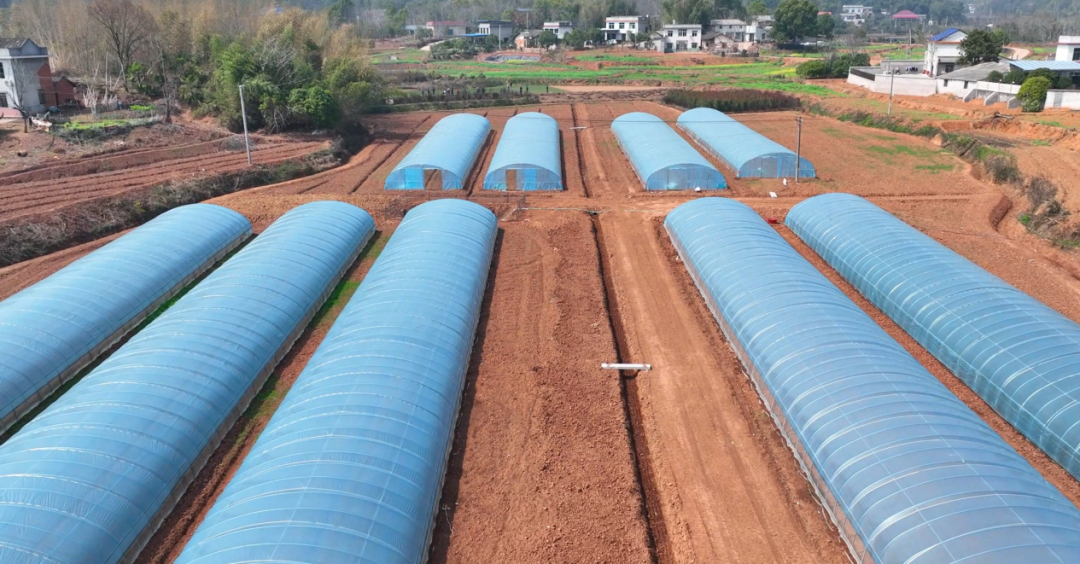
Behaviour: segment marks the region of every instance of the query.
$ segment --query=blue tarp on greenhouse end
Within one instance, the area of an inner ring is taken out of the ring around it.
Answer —
[[[612,122],[611,129],[646,190],[667,190],[720,189],[727,187],[726,181],[716,168],[664,121],[653,115],[640,112],[633,112],[621,116]]]
[[[0,303],[0,434],[31,410],[61,384],[75,375],[136,325],[157,306],[197,276],[251,233],[251,225],[242,215],[217,205],[194,204],[169,211]]]
[[[459,200],[436,200],[411,209],[295,383],[239,469],[179,557],[176,564],[272,562],[419,564],[426,556],[498,228],[494,214],[479,205]]]
[[[864,199],[850,195],[836,194],[811,198],[792,208],[787,220],[793,231],[863,294],[1035,444],[1079,479],[1080,469],[1080,326]]]
[[[425,170],[440,170],[442,178],[442,190],[462,189],[472,167],[490,131],[490,123],[486,118],[474,114],[463,113],[447,116],[434,125],[429,131],[393,170],[388,176],[383,187],[388,190],[423,190],[425,186]]]
[[[317,309],[375,228],[368,213],[341,202],[315,202],[290,211],[145,328],[30,423],[0,447],[0,562],[7,564],[112,564],[140,549],[222,436],[303,328],[303,321]]]
[[[794,178],[796,173],[797,154],[719,111],[709,108],[697,108],[686,111],[678,118],[677,125],[706,150],[735,170],[738,178]],[[817,175],[812,164],[803,157],[798,168],[798,177],[803,178],[813,178]]]
[[[728,199],[707,198],[682,205],[669,214],[665,223],[675,246],[781,430],[798,457],[858,563],[897,564],[1080,562],[1080,511],[996,433],[746,205]]]
[[[557,121],[550,116],[535,112],[526,112],[515,116],[508,121],[501,135],[484,182],[484,190],[507,190],[507,170],[515,171],[517,190],[527,191],[542,190],[562,190],[560,134]]]

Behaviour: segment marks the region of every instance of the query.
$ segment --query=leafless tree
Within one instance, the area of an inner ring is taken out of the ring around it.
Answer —
[[[40,68],[34,69],[21,62],[10,65],[10,73],[6,80],[10,82],[10,88],[12,95],[10,102],[12,108],[18,111],[24,124],[24,132],[28,132],[32,115],[30,108],[41,104],[36,95],[40,90],[40,79],[37,73]]]
[[[127,82],[127,70],[141,50],[149,44],[157,30],[157,25],[152,15],[141,6],[133,3],[129,0],[95,0],[87,8],[89,17],[101,27],[105,34],[110,50],[120,63],[125,86]]]

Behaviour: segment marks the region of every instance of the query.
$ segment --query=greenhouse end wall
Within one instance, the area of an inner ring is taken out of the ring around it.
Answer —
[[[557,121],[550,116],[535,112],[520,113],[508,120],[500,138],[484,181],[484,190],[508,190],[507,172],[513,171],[515,189],[520,191],[563,190],[560,132]]]
[[[497,219],[487,208],[466,201],[445,199],[422,204],[409,212],[305,368],[241,466],[177,560],[177,564],[231,564],[237,562],[377,562],[381,564],[417,564],[425,561],[430,541],[497,234]]]
[[[882,564],[941,564],[961,562],[1068,562],[1080,559],[1080,511],[974,413],[820,273],[749,207],[729,199],[705,198],[681,205],[664,221],[676,249],[780,429],[858,562]]]
[[[491,130],[490,123],[486,118],[475,114],[461,113],[447,116],[434,125],[397,166],[389,174],[384,184],[385,190],[424,190],[426,181],[425,171],[440,171],[443,191],[462,189]]]

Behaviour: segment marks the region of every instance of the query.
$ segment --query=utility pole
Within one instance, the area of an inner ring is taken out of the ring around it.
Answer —
[[[795,178],[795,183],[798,183],[801,171],[801,132],[803,123],[803,119],[800,115],[797,119],[797,154]]]
[[[251,166],[252,162],[247,122],[246,119],[246,110],[243,91],[243,87],[242,83],[239,87],[240,98],[242,114],[242,119],[244,131],[245,146],[246,150],[248,164]]]
[[[890,74],[890,87],[888,107],[887,116],[891,117],[892,106],[893,100],[894,87],[895,75],[895,69],[889,67],[888,71]]]

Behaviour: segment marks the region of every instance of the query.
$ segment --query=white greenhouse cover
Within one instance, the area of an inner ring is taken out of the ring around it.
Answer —
[[[484,117],[466,112],[447,116],[434,125],[428,132],[391,172],[384,183],[384,190],[423,190],[425,186],[424,170],[441,170],[443,190],[462,189],[471,169],[490,132],[490,122]]]
[[[0,302],[0,434],[5,431],[37,405],[63,382],[74,376],[132,329],[148,314],[251,234],[251,225],[242,215],[217,205],[195,204],[171,210],[69,265],[43,280]]]
[[[611,129],[646,190],[667,190],[720,189],[727,187],[726,181],[718,170],[690,144],[665,122],[654,115],[640,112],[632,112],[621,116],[612,122]]]
[[[705,198],[682,205],[668,215],[665,224],[680,256],[839,529],[859,564],[1048,563],[1080,562],[1080,511],[1009,445],[746,205],[729,199]]]
[[[447,198],[423,204],[410,211],[305,368],[245,460],[175,564],[225,564],[247,562],[419,564],[425,560],[484,293],[497,230],[496,216],[480,205]]]
[[[7,564],[113,564],[139,550],[252,396],[304,327],[304,320],[314,313],[374,230],[374,223],[365,211],[341,202],[316,202],[291,210],[145,328],[0,448],[0,562]]]
[[[718,110],[707,108],[695,108],[685,112],[677,119],[677,125],[706,150],[735,170],[738,178],[794,178],[797,171],[799,178],[814,178],[816,174],[813,165],[804,158],[800,161],[795,153]]]
[[[508,121],[501,135],[484,182],[484,190],[507,190],[507,171],[514,170],[516,178],[514,189],[525,191],[542,190],[563,190],[561,162],[561,139],[557,121],[550,116],[535,112],[526,112],[515,116]]]
[[[787,218],[792,229],[866,297],[906,331],[1022,433],[1074,476],[1080,479],[1080,326],[864,199],[843,193],[813,197],[794,207]]]

